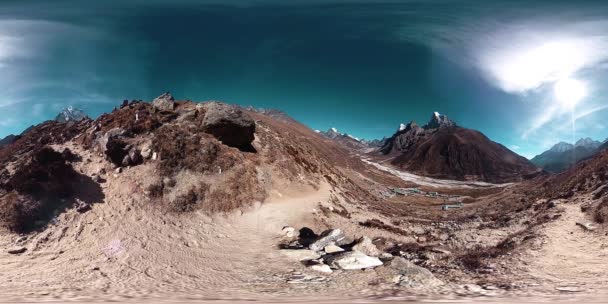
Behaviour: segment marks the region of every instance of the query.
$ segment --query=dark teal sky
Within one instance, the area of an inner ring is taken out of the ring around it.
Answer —
[[[265,108],[278,108],[314,129],[336,128],[362,138],[379,138],[392,135],[400,123],[412,120],[425,124],[434,110],[446,114],[461,125],[482,131],[492,139],[528,157],[538,154],[559,140],[572,140],[569,116],[558,111],[546,117],[547,104],[551,104],[551,78],[532,88],[513,90],[494,74],[492,58],[506,60],[500,56],[502,49],[518,54],[518,46],[537,45],[540,37],[595,39],[589,61],[575,71],[590,87],[590,93],[577,108],[576,137],[587,136],[602,140],[608,136],[603,120],[606,115],[602,80],[606,78],[605,65],[608,28],[608,5],[579,1],[574,5],[537,1],[395,1],[364,3],[360,1],[104,1],[103,5],[80,1],[6,1],[0,4],[0,136],[20,132],[28,126],[53,117],[61,108],[71,105],[81,107],[93,117],[110,110],[125,98],[150,100],[164,91],[171,91],[176,98],[200,101],[213,99]],[[539,34],[527,39],[529,31]]]

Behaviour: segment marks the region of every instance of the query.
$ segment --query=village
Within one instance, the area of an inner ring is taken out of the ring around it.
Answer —
[[[442,194],[438,192],[434,191],[425,191],[418,188],[410,188],[388,187],[388,191],[383,192],[382,195],[387,198],[391,198],[397,196],[422,196],[434,199],[443,199],[444,204],[440,208],[445,211],[452,209],[461,208],[465,205],[462,201],[462,197],[458,195],[454,195]]]

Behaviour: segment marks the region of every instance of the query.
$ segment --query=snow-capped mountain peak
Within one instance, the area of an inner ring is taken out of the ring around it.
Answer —
[[[448,118],[447,115],[441,114],[438,112],[433,112],[433,117],[432,115],[431,119],[423,128],[428,130],[429,129],[433,129],[449,127],[453,127],[457,126],[456,123]]]
[[[402,131],[406,129],[408,127],[406,126],[408,125],[401,123],[399,127],[399,131]]]
[[[80,109],[76,108],[72,106],[69,106],[61,111],[56,117],[55,120],[61,122],[80,121],[84,119],[89,118],[88,117],[85,112]]]

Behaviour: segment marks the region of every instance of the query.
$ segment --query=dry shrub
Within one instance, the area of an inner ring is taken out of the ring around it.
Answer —
[[[509,237],[498,244],[494,246],[482,247],[484,246],[477,246],[471,249],[466,250],[466,253],[462,254],[457,258],[460,264],[466,269],[472,271],[476,271],[487,266],[487,260],[503,256],[515,249],[516,243],[513,237]]]
[[[161,156],[160,170],[162,176],[172,176],[173,174],[185,169],[197,172],[206,172],[213,168],[213,164],[217,158],[221,148],[218,142],[210,138],[203,138],[200,134],[179,126],[166,126],[156,131],[153,141],[153,145],[159,152]]]
[[[363,222],[361,222],[358,224],[365,227],[374,228],[375,228],[388,231],[397,234],[407,236],[411,234],[406,231],[401,229],[387,224],[380,220],[376,219],[370,219]]]
[[[258,182],[256,170],[251,166],[241,166],[236,168],[225,176],[223,180],[220,180],[208,191],[201,208],[207,211],[214,212],[223,212],[232,210],[241,207],[246,204],[256,201],[263,201],[266,196],[266,192],[263,186]]]
[[[68,197],[73,191],[71,182],[79,175],[66,163],[62,155],[47,146],[34,152],[32,159],[29,163],[23,166],[11,177],[7,183],[2,185],[6,193],[0,200],[0,225],[15,232],[28,232],[35,228],[37,221],[47,220],[52,216],[54,211],[58,209],[64,204],[62,199]]]
[[[596,207],[594,211],[594,220],[598,223],[603,224],[608,222],[608,198],[604,198]]]
[[[19,195],[15,192],[11,192],[0,198],[0,226],[6,229],[8,229],[14,232],[25,232],[31,230],[32,228],[39,209],[39,203],[33,200]]]

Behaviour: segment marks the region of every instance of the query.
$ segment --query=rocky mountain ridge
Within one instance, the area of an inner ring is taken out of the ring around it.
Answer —
[[[561,172],[569,168],[581,160],[586,159],[601,151],[602,142],[588,138],[581,138],[573,144],[564,142],[560,142],[551,147],[550,149],[538,155],[531,159],[531,162],[537,166],[554,173]]]

